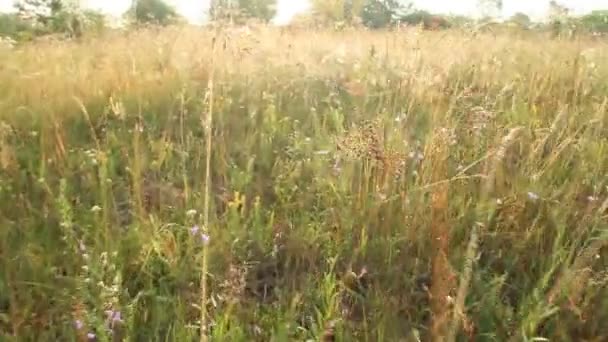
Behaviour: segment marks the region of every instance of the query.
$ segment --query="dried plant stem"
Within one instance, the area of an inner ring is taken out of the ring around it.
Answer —
[[[473,226],[465,257],[464,272],[460,281],[458,289],[453,312],[452,325],[447,336],[446,341],[451,342],[456,340],[456,336],[464,316],[465,302],[469,287],[473,272],[473,268],[478,248],[479,229],[479,225],[473,225]]]
[[[211,172],[211,161],[212,143],[214,91],[214,74],[215,38],[214,36],[212,46],[211,69],[208,82],[208,89],[207,98],[208,104],[206,116],[202,118],[202,122],[206,131],[206,151],[204,193],[203,224],[205,230],[209,230],[209,211]],[[200,308],[201,312],[200,321],[200,341],[205,342],[208,340],[207,331],[207,314],[206,305],[208,294],[207,282],[208,262],[208,246],[204,244],[202,258],[202,270],[200,283],[201,293],[201,303]]]
[[[474,263],[475,263],[479,245],[479,231],[481,224],[476,224],[472,227],[470,237],[465,256],[465,263],[463,269],[463,274],[460,280],[452,316],[451,326],[445,341],[450,342],[455,341],[462,322],[465,316],[465,303],[473,273]],[[511,130],[508,135],[504,137],[498,149],[490,166],[480,201],[482,208],[487,204],[495,189],[498,174],[502,171],[504,161],[508,154],[513,143],[515,143],[523,132],[523,127],[516,127]],[[492,217],[496,207],[493,204],[489,209],[488,217]]]
[[[446,335],[449,322],[449,307],[447,300],[454,286],[454,279],[448,259],[450,240],[450,228],[448,218],[449,182],[441,182],[447,177],[447,162],[449,153],[448,148],[441,138],[437,137],[429,152],[436,157],[432,164],[431,180],[439,185],[433,187],[431,203],[431,232],[432,256],[432,278],[430,292],[431,299],[430,303],[432,312],[431,341],[442,341]]]

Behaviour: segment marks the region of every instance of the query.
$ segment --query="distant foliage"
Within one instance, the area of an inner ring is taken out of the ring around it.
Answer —
[[[361,14],[361,18],[364,25],[371,28],[380,28],[388,26],[394,22],[395,15],[399,7],[399,2],[392,0],[386,0],[382,1],[378,0],[373,0],[366,3]]]
[[[549,2],[549,16],[552,21],[561,21],[567,19],[570,13],[570,9],[556,1],[553,0]]]
[[[276,12],[277,0],[238,0],[239,7],[244,14],[249,17],[262,20],[267,22],[275,18]]]
[[[447,21],[449,23],[450,27],[463,28],[471,28],[475,26],[475,20],[472,18],[467,16],[459,15],[450,15],[446,16],[443,16]]]
[[[420,25],[427,29],[444,29],[452,26],[451,22],[446,18],[442,16],[433,14],[429,12],[425,11],[416,11],[409,14],[405,15],[400,18],[400,22],[404,23],[408,25]]]
[[[597,10],[599,11],[594,11],[587,15],[583,16],[580,20],[581,25],[585,30],[598,33],[608,33],[608,10]]]
[[[134,6],[131,11],[134,18],[137,23],[141,23],[163,25],[171,24],[177,21],[179,17],[175,9],[162,0],[136,0]]]
[[[409,2],[394,0],[315,0],[312,2],[313,14],[318,20],[327,24],[350,25],[361,23],[370,28],[381,28],[390,26],[398,22],[400,17],[412,7]]]
[[[35,37],[50,34],[61,34],[71,37],[79,37],[85,32],[99,32],[105,28],[105,17],[100,13],[89,10],[83,10],[70,1],[70,3],[58,0],[21,0],[14,3],[17,10],[17,14],[8,14],[3,17],[0,30],[7,32],[10,36],[15,37],[20,40],[28,40]]]
[[[17,0],[15,5],[21,18],[31,20],[45,26],[50,24],[63,12],[67,10],[62,0]]]
[[[523,13],[519,12],[517,13],[516,13],[510,18],[510,22],[516,24],[521,27],[526,28],[530,27],[532,23],[532,21],[529,16]]]
[[[230,20],[237,23],[246,21],[250,19],[256,19],[264,22],[268,22],[275,18],[277,2],[276,0],[212,0],[210,6],[210,17],[214,20]]]
[[[17,15],[12,13],[6,14],[0,14],[0,37],[9,37],[13,39],[19,39],[23,32],[31,31],[31,26],[27,22],[23,20]]]

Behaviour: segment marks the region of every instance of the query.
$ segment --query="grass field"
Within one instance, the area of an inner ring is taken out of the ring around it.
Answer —
[[[201,328],[210,341],[608,341],[608,56],[608,44],[592,40],[561,41],[534,34],[471,34],[455,31],[353,32],[282,31],[262,28],[250,34],[177,27],[108,34],[78,42],[44,41],[0,51],[0,341],[199,341]]]

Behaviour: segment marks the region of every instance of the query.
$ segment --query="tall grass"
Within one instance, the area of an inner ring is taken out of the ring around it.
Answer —
[[[220,33],[186,26],[110,34],[77,42],[40,42],[0,51],[0,330],[1,340],[225,340],[229,341],[342,340],[549,340],[598,341],[608,339],[607,241],[608,215],[608,50],[603,42],[549,40],[542,36],[470,35],[460,32],[370,32],[282,31],[262,27],[251,35],[232,29]]]

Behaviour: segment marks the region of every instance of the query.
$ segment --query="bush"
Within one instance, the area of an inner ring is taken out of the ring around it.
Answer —
[[[583,28],[588,31],[595,32],[604,33],[608,33],[608,10],[603,10],[601,11],[594,11],[589,14],[582,17],[580,21]]]
[[[0,14],[0,37],[9,37],[13,39],[17,39],[20,35],[21,32],[28,31],[32,30],[32,26],[25,21],[21,19],[15,14]]]
[[[80,8],[72,6],[64,6],[62,2],[56,1],[27,0],[18,2],[18,14],[5,14],[0,16],[0,35],[8,36],[20,41],[26,41],[38,37],[51,34],[57,34],[64,35],[68,37],[79,37],[86,32],[99,32],[105,29],[105,16],[98,12],[90,10],[81,10]]]
[[[148,23],[160,25],[166,25],[177,21],[178,15],[174,8],[161,0],[138,0],[134,10],[135,21],[139,23]]]
[[[409,25],[422,25],[426,29],[443,29],[448,28],[451,26],[450,22],[441,16],[432,14],[426,11],[416,11],[401,17],[400,21]]]

